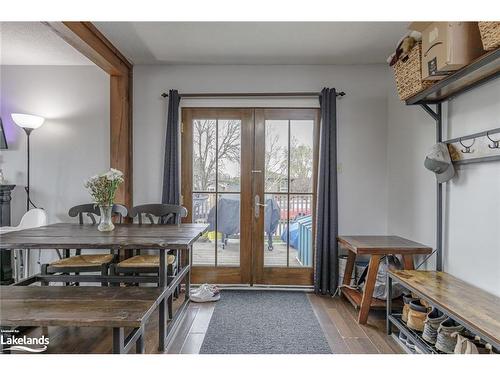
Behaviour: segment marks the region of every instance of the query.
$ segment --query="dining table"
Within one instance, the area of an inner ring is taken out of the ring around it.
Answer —
[[[207,230],[209,224],[186,223],[162,225],[152,224],[116,224],[114,230],[109,232],[100,232],[95,225],[64,223],[58,223],[35,228],[6,233],[1,235],[0,246],[1,250],[13,251],[17,249],[39,249],[43,251],[54,251],[54,249],[98,249],[118,251],[123,250],[142,250],[157,251],[159,255],[159,270],[158,275],[148,275],[46,274],[34,274],[12,285],[15,286],[24,286],[40,282],[45,285],[50,282],[67,283],[107,283],[111,285],[121,284],[132,285],[153,283],[163,291],[158,294],[159,326],[159,350],[164,351],[180,323],[185,315],[189,301],[193,243]],[[184,280],[185,286],[185,295],[184,302],[179,306],[169,323],[166,310],[167,299],[171,297]],[[166,254],[175,251],[179,259],[179,269],[177,275],[168,283],[167,272]]]

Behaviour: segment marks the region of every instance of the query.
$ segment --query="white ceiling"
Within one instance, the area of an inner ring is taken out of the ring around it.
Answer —
[[[383,63],[389,54],[393,51],[398,40],[406,30],[408,23],[402,22],[236,22],[229,23],[220,22],[94,22],[100,31],[130,60],[135,64],[362,64]]]
[[[48,26],[39,22],[0,22],[0,65],[93,65],[93,63],[68,44],[51,30]]]

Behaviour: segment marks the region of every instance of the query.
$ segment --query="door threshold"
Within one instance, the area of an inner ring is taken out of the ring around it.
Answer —
[[[260,284],[256,285],[242,284],[217,284],[217,287],[221,290],[262,290],[285,291],[289,291],[310,292],[314,292],[314,286],[292,285],[268,285]],[[193,284],[193,286],[198,286],[201,284]]]

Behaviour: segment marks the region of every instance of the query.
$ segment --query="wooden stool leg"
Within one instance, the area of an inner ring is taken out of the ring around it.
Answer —
[[[358,323],[362,324],[366,324],[370,307],[375,284],[377,274],[379,266],[380,260],[380,255],[371,255],[369,263],[367,276],[365,282],[365,286],[360,308],[358,319]]]
[[[346,266],[344,273],[343,281],[343,285],[350,285],[351,283],[352,274],[354,267],[356,256],[357,255],[353,252],[349,251]]]
[[[414,268],[414,266],[413,255],[403,255],[404,267],[404,269],[409,270],[413,270]]]

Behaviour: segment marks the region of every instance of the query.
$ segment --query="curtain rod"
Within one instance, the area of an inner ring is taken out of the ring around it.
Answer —
[[[289,92],[287,93],[191,93],[179,94],[180,98],[207,98],[230,97],[314,97],[320,96],[320,92]],[[336,96],[345,96],[345,92],[341,91],[342,92],[337,92]],[[168,94],[164,92],[160,95],[164,98],[168,97]]]

